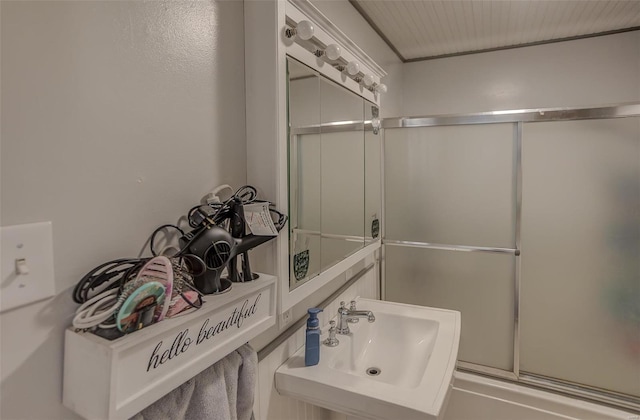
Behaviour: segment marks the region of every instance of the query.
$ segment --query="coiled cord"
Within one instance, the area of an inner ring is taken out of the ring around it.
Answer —
[[[125,258],[110,261],[97,266],[84,276],[76,285],[73,292],[73,300],[77,303],[82,304],[86,302],[96,295],[114,288],[118,290],[130,279],[135,276],[137,272],[148,259],[148,258],[137,259]]]
[[[84,330],[92,328],[97,326],[105,329],[117,327],[115,322],[108,324],[104,323],[113,317],[122,304],[124,300],[119,299],[119,292],[117,288],[112,288],[95,296],[84,303],[78,308],[72,322],[73,326],[77,329]]]
[[[217,225],[219,225],[229,218],[233,208],[232,203],[237,200],[243,204],[248,204],[257,200],[257,192],[256,188],[250,185],[244,185],[237,190],[231,197],[222,203],[214,203],[198,205],[191,208],[188,213],[187,217],[189,224],[192,228],[196,228],[200,227],[205,219],[210,219]]]

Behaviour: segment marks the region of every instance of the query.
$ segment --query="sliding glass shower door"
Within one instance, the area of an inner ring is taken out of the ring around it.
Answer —
[[[592,110],[557,111],[415,119],[412,127],[403,127],[394,120],[385,120],[385,208],[384,293],[387,300],[454,309],[462,312],[462,329],[458,367],[551,388],[640,410],[640,117],[640,105]]]
[[[462,332],[459,353],[460,360],[511,371],[513,366],[515,238],[515,186],[513,182],[515,167],[514,124],[494,124],[478,126],[464,126],[426,127],[385,131],[385,172],[386,232],[385,236],[386,300],[454,309],[462,312]]]
[[[523,128],[522,290],[521,299],[521,371],[630,395],[640,396],[640,140],[639,117],[601,120],[528,123]]]

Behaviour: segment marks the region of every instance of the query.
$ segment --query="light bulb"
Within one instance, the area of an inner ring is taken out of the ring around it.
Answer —
[[[387,87],[384,83],[380,83],[376,88],[376,90],[380,93],[387,93]]]
[[[372,129],[374,135],[376,135],[379,133],[381,126],[381,121],[378,117],[374,117],[371,121]]]
[[[374,78],[373,75],[369,74],[366,74],[363,78],[363,84],[367,87],[371,86],[374,82]]]
[[[336,60],[340,58],[341,54],[341,48],[336,44],[331,44],[326,47],[325,52],[326,57],[330,59],[331,60]]]
[[[371,121],[372,126],[374,129],[378,129],[381,128],[381,121],[378,117],[374,117]]]
[[[314,33],[314,28],[311,22],[306,20],[302,20],[297,24],[296,29],[296,36],[303,40],[308,40],[312,38]]]
[[[354,76],[358,74],[360,70],[360,64],[354,61],[351,61],[347,64],[346,69],[348,74],[352,76]]]

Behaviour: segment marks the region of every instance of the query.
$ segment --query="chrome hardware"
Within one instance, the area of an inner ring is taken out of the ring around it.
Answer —
[[[353,299],[350,303],[349,311],[355,311],[357,310],[356,305],[356,301],[354,300]],[[350,317],[352,318],[348,318],[347,321],[349,323],[357,323],[359,322],[359,318],[355,317]]]
[[[337,333],[345,335],[351,333],[348,324],[347,319],[357,317],[357,318],[366,317],[369,322],[375,322],[375,317],[373,312],[364,310],[350,310],[345,307],[345,301],[340,303],[341,306],[338,311],[338,316]]]
[[[336,322],[332,320],[330,323],[329,333],[329,337],[323,341],[323,345],[324,344],[330,347],[335,347],[339,345],[339,341],[336,337]]]

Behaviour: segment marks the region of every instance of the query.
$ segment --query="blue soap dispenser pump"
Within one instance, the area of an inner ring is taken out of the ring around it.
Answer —
[[[313,366],[319,364],[320,350],[320,332],[319,321],[317,317],[318,313],[322,312],[322,309],[316,308],[309,308],[308,311],[309,316],[307,322],[305,349],[305,366]]]

